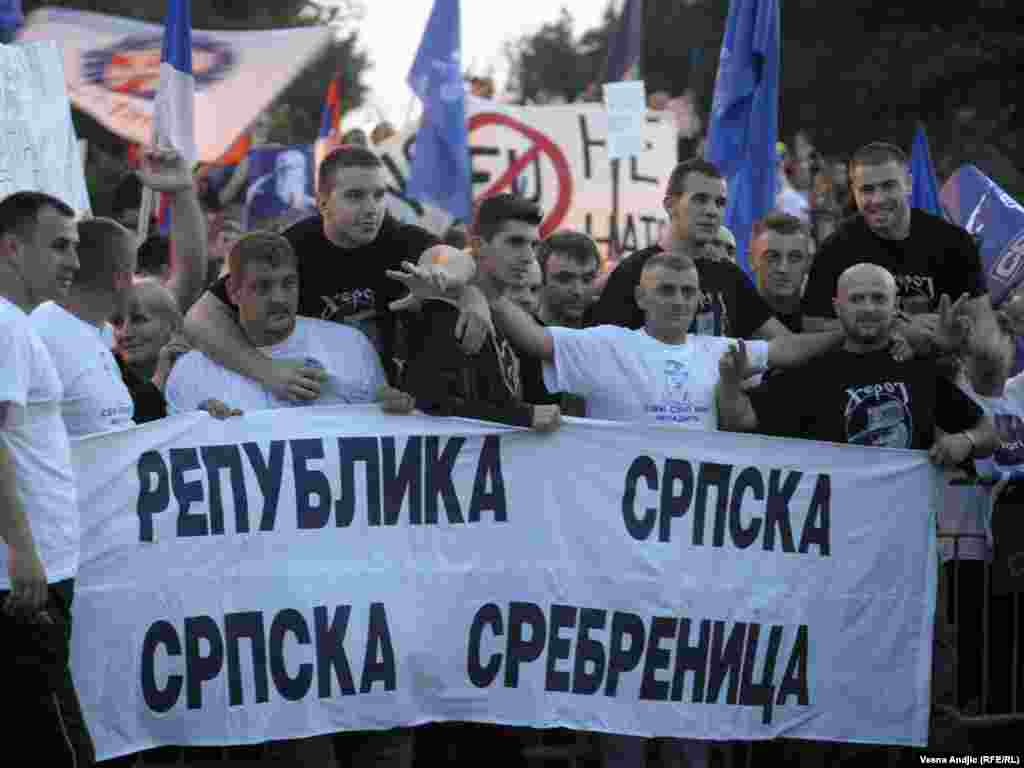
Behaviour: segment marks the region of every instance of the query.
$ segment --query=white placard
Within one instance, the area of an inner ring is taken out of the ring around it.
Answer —
[[[83,216],[91,211],[78,141],[71,119],[69,98],[65,86],[61,53],[54,42],[0,46],[0,199],[14,192],[28,190],[45,192],[65,202]]]
[[[608,114],[608,159],[622,159],[639,155],[643,150],[644,144],[643,127],[647,110],[644,82],[635,80],[603,84],[603,88],[605,103]]]

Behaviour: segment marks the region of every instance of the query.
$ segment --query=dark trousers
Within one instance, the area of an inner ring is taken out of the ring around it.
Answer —
[[[31,762],[35,765],[86,768],[95,764],[94,748],[83,717],[69,668],[71,621],[74,582],[70,579],[49,585],[46,610],[52,620],[49,624],[30,622],[0,613],[0,673],[8,697],[5,731],[30,747]],[[7,600],[9,591],[0,590],[0,604]]]

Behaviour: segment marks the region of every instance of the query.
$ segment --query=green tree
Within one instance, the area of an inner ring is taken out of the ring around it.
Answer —
[[[1019,169],[1024,168],[1024,147],[1020,143],[1024,122],[1019,103],[1024,79],[1024,28],[1018,23],[1019,3],[1014,0],[968,0],[955,4],[929,3],[893,3],[889,0],[846,0],[832,3],[819,0],[781,0],[780,134],[787,138],[804,129],[825,154],[845,156],[869,140],[884,139],[909,147],[917,121],[927,124],[936,162],[948,172],[964,162],[973,162],[1023,200],[1024,186]],[[649,92],[663,90],[675,95],[691,87],[705,118],[710,105],[729,3],[723,0],[644,0],[644,40],[641,71]],[[619,21],[610,8],[600,26],[584,32],[580,40],[606,41],[584,55],[563,12],[558,21],[544,25],[538,33],[521,38],[513,48],[513,68],[525,100],[542,91],[576,94],[587,78],[601,78],[607,39]],[[568,60],[574,52],[580,57],[575,67]]]
[[[537,32],[522,37],[505,50],[511,66],[512,88],[522,103],[546,101],[556,98],[566,101],[573,101],[593,82],[600,76],[594,66],[595,60],[600,54],[575,39],[573,17],[563,6],[557,21],[543,24]],[[587,40],[591,41],[601,33],[596,33]]]

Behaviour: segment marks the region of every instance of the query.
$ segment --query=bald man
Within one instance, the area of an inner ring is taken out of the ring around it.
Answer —
[[[842,345],[800,367],[777,375],[750,392],[743,392],[741,381],[745,352],[742,346],[722,359],[718,403],[722,429],[737,431],[755,431],[782,436],[881,447],[929,450],[933,462],[954,467],[967,459],[989,456],[999,444],[991,420],[947,379],[941,376],[934,359],[895,360],[889,351],[896,304],[897,285],[893,275],[878,265],[859,263],[844,271],[838,281],[834,307],[845,335]],[[947,296],[940,301],[941,329],[952,338],[958,334],[958,318],[964,311],[964,296],[951,306]]]

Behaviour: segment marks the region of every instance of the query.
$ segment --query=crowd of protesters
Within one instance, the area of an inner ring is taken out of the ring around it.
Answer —
[[[480,201],[468,232],[442,238],[389,216],[383,166],[374,152],[357,136],[324,158],[317,175],[316,213],[278,232],[246,231],[232,200],[199,194],[194,176],[174,151],[151,152],[115,196],[109,217],[79,221],[63,201],[24,191],[0,200],[0,438],[0,637],[11,644],[0,663],[21,694],[15,720],[46,765],[89,765],[96,760],[67,668],[78,532],[69,439],[203,409],[218,418],[243,418],[246,411],[306,404],[377,403],[388,412],[468,417],[551,432],[569,415],[927,451],[933,462],[955,471],[1003,478],[994,489],[971,483],[949,490],[944,519],[959,530],[984,533],[977,510],[993,502],[997,534],[1001,511],[1021,495],[1013,471],[1024,462],[1024,382],[1010,377],[1022,303],[1015,298],[996,310],[989,300],[977,246],[963,230],[910,206],[907,158],[895,145],[868,143],[846,163],[825,161],[779,146],[779,209],[757,223],[749,241],[753,281],[737,266],[736,237],[722,225],[729,189],[717,167],[698,158],[681,162],[670,174],[663,201],[669,222],[659,245],[622,257],[602,289],[600,251],[588,235],[565,230],[540,238],[543,210],[507,192]],[[520,755],[524,736],[516,729],[456,724],[295,740],[254,747],[161,749],[108,762],[122,765],[235,760],[297,765],[475,765],[496,749]],[[933,681],[933,746],[970,746],[957,718],[983,696],[979,658],[1018,658],[1004,602],[992,602],[1001,615],[981,617],[981,571],[968,567],[941,580]],[[708,742],[603,735],[592,740],[599,765],[711,765]],[[137,237],[141,188],[168,195],[173,211],[170,236]],[[1003,674],[984,705],[1008,711],[1021,683]],[[949,631],[945,591],[951,581],[973,598],[958,608],[959,636]],[[843,748],[836,762],[876,764],[871,750]],[[1007,632],[983,650],[980,624],[991,619]],[[955,666],[948,652],[959,644],[963,660]]]

